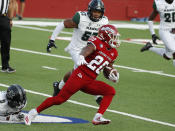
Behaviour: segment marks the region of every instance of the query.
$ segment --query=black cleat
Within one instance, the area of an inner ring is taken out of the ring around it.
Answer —
[[[149,50],[149,48],[153,47],[151,43],[149,42],[147,42],[146,45],[143,46],[140,51],[143,52]]]
[[[103,98],[102,96],[98,97],[97,96],[96,102],[99,106]]]
[[[1,72],[5,72],[10,73],[16,72],[16,70],[10,67],[5,68],[3,67],[2,66]]]
[[[53,87],[54,89],[53,96],[58,96],[56,95],[60,92],[59,85],[60,82],[56,82],[58,81],[54,82],[53,83]]]

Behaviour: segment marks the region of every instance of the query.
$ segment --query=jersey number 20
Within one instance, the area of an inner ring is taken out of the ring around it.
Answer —
[[[108,61],[104,61],[104,58],[103,57],[98,55],[99,56],[94,57],[96,58],[94,59],[87,65],[90,69],[94,71],[98,74],[99,74],[101,69],[102,69],[110,63]],[[100,64],[101,64],[101,65],[100,66]]]

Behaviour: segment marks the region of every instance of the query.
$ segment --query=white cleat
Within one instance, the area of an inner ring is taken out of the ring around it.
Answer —
[[[32,119],[33,121],[38,114],[39,113],[35,110],[37,109],[32,109],[32,111],[31,109],[27,115],[25,115],[24,119],[25,125],[31,125]]]
[[[108,124],[112,121],[111,120],[103,118],[102,115],[103,114],[97,113],[92,121],[93,124],[96,125],[104,124]]]

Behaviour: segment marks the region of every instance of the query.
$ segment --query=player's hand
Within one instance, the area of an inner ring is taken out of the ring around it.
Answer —
[[[115,69],[114,69],[110,72],[109,76],[109,80],[114,81],[112,82],[118,83],[119,81],[119,72]]]
[[[87,63],[83,55],[80,55],[78,61],[76,62],[77,66],[84,65],[82,64],[87,64]]]
[[[153,43],[157,45],[159,43],[156,42],[157,38],[159,41],[160,39],[155,33],[154,35],[153,33],[152,38]]]
[[[51,51],[51,49],[52,47],[57,48],[56,44],[55,46],[55,41],[53,40],[49,40],[49,42],[47,46],[47,52],[50,53]]]

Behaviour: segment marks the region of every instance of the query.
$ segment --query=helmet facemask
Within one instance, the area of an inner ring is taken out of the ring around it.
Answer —
[[[106,25],[102,26],[99,30],[99,32],[98,37],[102,40],[109,44],[111,48],[116,48],[117,46],[117,49],[120,45],[120,40],[119,39],[120,35],[115,27],[111,25]]]
[[[115,34],[111,34],[109,33],[108,35],[110,39],[108,42],[111,47],[114,48],[118,48],[120,45],[120,39],[119,41],[120,34],[119,33]]]
[[[88,8],[88,15],[91,20],[95,22],[97,22],[103,17],[105,9],[104,10],[104,5],[102,1],[100,0],[93,0],[89,3]],[[94,18],[93,13],[93,11],[97,11],[101,12],[101,16],[98,18]]]

